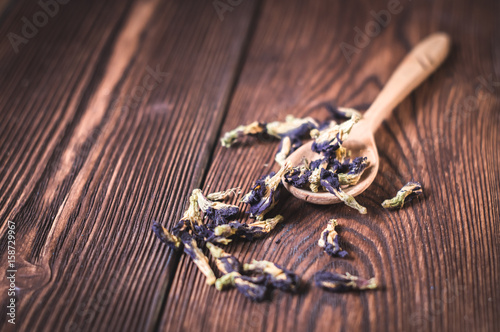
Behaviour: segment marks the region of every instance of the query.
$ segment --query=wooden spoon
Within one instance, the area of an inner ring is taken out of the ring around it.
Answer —
[[[449,36],[444,33],[434,33],[422,41],[405,57],[361,120],[354,126],[348,138],[343,145],[348,150],[352,151],[351,157],[366,156],[370,165],[364,172],[360,180],[356,185],[343,189],[348,194],[354,196],[359,195],[373,182],[379,167],[379,158],[374,138],[374,133],[385,119],[391,115],[393,109],[432,73],[439,67],[448,54],[451,42]],[[312,203],[326,205],[341,202],[339,198],[328,192],[321,192],[315,193],[311,191],[294,187],[283,180],[284,185],[295,197]],[[298,149],[286,159],[293,166],[299,165],[304,157],[311,161],[321,157],[311,150],[313,140]]]

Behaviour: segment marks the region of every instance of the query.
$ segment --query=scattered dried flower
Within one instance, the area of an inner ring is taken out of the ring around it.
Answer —
[[[248,272],[263,274],[267,275],[267,282],[274,287],[283,291],[293,292],[297,292],[300,282],[300,278],[294,273],[288,270],[281,266],[268,261],[263,260],[261,261],[253,260],[252,263],[243,265],[243,271]]]
[[[155,234],[160,240],[171,248],[175,250],[179,249],[182,245],[182,243],[180,239],[171,233],[159,223],[155,221],[153,221],[152,229]]]
[[[321,185],[325,188],[331,193],[338,197],[341,200],[348,206],[357,210],[362,214],[366,214],[367,212],[366,208],[362,206],[350,195],[344,192],[340,187],[340,183],[337,174],[327,170],[322,169],[321,174]]]
[[[220,291],[228,287],[232,286],[236,287],[239,292],[254,301],[258,301],[259,302],[265,299],[267,292],[267,288],[264,278],[255,278],[244,276],[240,273],[241,269],[241,264],[235,257],[227,253],[222,249],[207,242],[207,245],[212,255],[216,260],[216,264],[218,268],[223,274],[223,276],[215,281],[216,289]]]
[[[248,125],[244,125],[240,126],[235,129],[225,133],[225,134],[221,139],[221,143],[224,147],[228,148],[237,141],[240,137],[245,135],[256,136],[263,135],[266,130],[265,124],[256,121]]]
[[[421,184],[417,182],[409,182],[404,186],[397,192],[396,196],[391,199],[385,200],[382,204],[383,208],[389,209],[402,208],[406,202],[410,201],[415,197],[423,193]]]
[[[345,275],[336,273],[326,272],[319,272],[314,275],[314,279],[316,286],[321,287],[327,290],[335,292],[340,292],[356,290],[366,290],[378,288],[375,278],[369,279],[368,280],[346,273]]]
[[[287,136],[294,138],[299,138],[304,137],[309,134],[310,130],[318,127],[317,121],[309,117],[303,118],[296,118],[291,115],[288,115],[284,122],[280,121],[271,122],[266,124],[257,121],[245,126],[246,125],[240,126],[235,129],[225,133],[221,139],[221,143],[223,146],[228,148],[237,141],[240,137],[245,135],[261,137],[269,136],[281,139]]]
[[[281,182],[281,178],[283,175],[291,170],[291,166],[286,162],[277,173],[272,173],[256,181],[250,192],[245,195],[241,201],[250,205],[250,217],[255,218],[258,220],[263,220],[266,213],[267,213],[278,203]]]
[[[214,222],[218,225],[225,224],[235,217],[239,212],[238,206],[234,205],[227,204],[219,202],[215,202],[208,199],[203,195],[200,189],[193,190],[193,195],[197,195],[197,200],[199,207],[204,213],[207,218]]]
[[[318,242],[318,245],[323,248],[324,248],[325,252],[331,256],[345,257],[348,253],[341,248],[339,244],[339,238],[338,234],[335,229],[337,225],[337,219],[331,219],[328,223],[326,229],[324,229]]]
[[[259,238],[267,234],[276,227],[277,224],[283,221],[283,217],[281,215],[277,215],[276,217],[254,222],[249,224],[245,224],[237,222],[231,222],[227,224],[218,226],[214,228],[214,236],[219,237],[225,238],[229,238],[233,237],[246,239],[251,241],[256,238]]]
[[[349,169],[347,173],[339,173],[338,176],[340,185],[356,185],[359,181],[364,171],[369,164],[366,157],[357,157],[348,165]]]

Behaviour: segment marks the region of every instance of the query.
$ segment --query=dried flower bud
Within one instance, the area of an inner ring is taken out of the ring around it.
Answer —
[[[356,290],[363,290],[374,289],[378,287],[375,279],[374,278],[367,280],[347,273],[344,275],[336,273],[326,272],[319,272],[314,275],[314,279],[316,286],[321,287],[327,290],[335,292],[340,292]]]
[[[326,156],[334,155],[336,150],[341,146],[343,142],[348,136],[353,126],[361,119],[357,116],[353,116],[351,119],[343,123],[327,129],[320,132],[315,139],[314,143],[312,145],[312,150],[318,153],[322,153]]]
[[[222,249],[210,243],[205,244],[209,250],[214,258],[216,258],[216,266],[223,274],[227,274],[233,272],[241,272],[241,265],[239,261],[233,256],[229,254]]]
[[[180,239],[176,236],[172,234],[165,228],[159,223],[155,221],[153,221],[152,229],[155,234],[162,242],[166,244],[171,248],[175,250],[179,249],[181,247],[182,243]]]
[[[338,197],[341,200],[348,206],[353,208],[357,210],[362,214],[366,214],[367,212],[366,208],[362,206],[350,195],[344,192],[340,187],[340,183],[337,174],[327,170],[322,169],[321,174],[321,185],[327,189],[331,193]]]
[[[251,241],[252,240],[263,236],[268,233],[275,228],[277,224],[283,220],[283,218],[280,214],[275,217],[264,220],[258,220],[252,223],[248,224],[244,224],[237,222],[231,222],[225,225],[221,225],[214,228],[214,235],[219,237],[228,238],[232,237],[243,238]]]
[[[349,165],[349,169],[348,173],[339,173],[338,176],[340,185],[354,185],[358,183],[364,171],[369,164],[366,157],[356,157]]]
[[[199,189],[193,190],[193,195],[197,195],[197,200],[199,208],[202,210],[207,217],[218,225],[222,224],[226,224],[229,220],[233,219],[239,212],[238,206],[217,202],[211,201],[206,198]]]
[[[256,121],[248,125],[244,125],[240,126],[235,129],[225,133],[225,135],[221,138],[221,142],[222,146],[228,148],[238,140],[241,136],[248,135],[257,136],[265,133],[266,129],[266,125]]]
[[[267,135],[280,139],[286,136],[289,136],[297,139],[307,135],[311,129],[319,127],[318,126],[317,122],[313,119],[309,117],[303,118],[296,118],[290,115],[289,114],[284,122],[278,121],[265,124],[258,122],[257,121],[245,126],[240,126],[233,130],[226,133],[221,140],[221,144],[225,147],[229,147],[236,142],[239,137],[246,135],[257,136],[261,136],[265,137]]]
[[[215,283],[216,289],[220,291],[228,287],[232,286],[236,287],[238,291],[254,301],[261,301],[266,298],[267,291],[267,287],[263,278],[254,278],[241,275],[240,271],[241,269],[241,264],[235,257],[227,253],[222,249],[207,242],[207,245],[213,257],[216,258],[216,264],[218,268],[223,274],[222,278],[217,279]]]
[[[194,228],[195,225],[199,226],[204,224],[203,223],[203,218],[200,212],[200,209],[198,203],[198,196],[196,192],[196,188],[191,195],[189,199],[190,203],[188,209],[185,211],[181,220],[186,221],[190,224],[191,228]]]
[[[265,260],[261,261],[253,260],[252,263],[243,265],[243,269],[245,272],[260,273],[264,273],[267,277],[267,282],[274,287],[284,291],[296,292],[300,283],[299,277],[294,273],[278,265],[271,262]]]
[[[394,198],[386,200],[382,203],[382,206],[387,209],[391,208],[392,209],[398,208],[402,208],[406,202],[410,201],[415,197],[423,193],[421,184],[417,182],[409,182],[399,190]]]
[[[285,181],[293,186],[298,188],[302,188],[309,184],[309,177],[311,176],[311,172],[307,166],[296,166],[298,167],[294,167],[291,171],[286,174],[285,175]]]
[[[335,219],[331,219],[328,223],[327,227],[321,234],[318,244],[320,247],[324,248],[325,252],[331,256],[345,257],[348,253],[342,249],[339,244],[339,238],[338,233],[334,230],[337,225],[337,221]]]
[[[206,283],[210,285],[214,284],[216,280],[214,273],[210,267],[208,262],[208,258],[204,254],[198,246],[196,240],[187,232],[185,232],[180,235],[181,240],[184,245],[184,252],[190,256],[201,272],[205,275],[206,279]]]
[[[306,136],[313,129],[318,127],[318,123],[310,117],[302,118],[296,118],[292,115],[288,115],[284,122],[277,121],[266,124],[266,129],[268,134],[275,137],[280,138],[287,136],[297,137],[298,138]]]
[[[228,197],[233,194],[237,194],[236,195],[240,193],[240,188],[233,188],[220,192],[211,193],[206,196],[207,199],[213,201],[220,201],[224,200]]]
[[[255,218],[259,220],[263,220],[266,213],[267,213],[277,204],[279,195],[279,187],[281,183],[281,178],[283,175],[291,170],[291,166],[286,162],[276,174],[272,173],[257,180],[251,191],[245,195],[241,201],[250,205],[250,217]]]

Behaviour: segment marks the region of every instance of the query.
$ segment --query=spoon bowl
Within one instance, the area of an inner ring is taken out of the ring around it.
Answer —
[[[342,188],[344,192],[352,196],[357,196],[369,187],[376,177],[379,166],[379,158],[374,136],[375,132],[383,121],[391,115],[393,109],[432,73],[436,70],[448,55],[451,42],[449,36],[444,33],[434,33],[419,43],[405,58],[392,75],[378,96],[359,122],[355,125],[343,145],[351,153],[350,158],[362,156],[367,158],[369,165],[356,185]],[[320,192],[314,193],[309,190],[297,188],[287,183],[283,177],[282,181],[286,189],[296,197],[315,204],[328,205],[342,202],[339,198],[329,192]],[[310,161],[316,160],[322,156],[311,150],[312,141],[305,144],[288,156],[287,162],[293,166],[299,166],[305,158]]]
[[[366,157],[369,164],[363,173],[358,183],[354,186],[348,186],[342,187],[343,191],[352,196],[356,196],[365,190],[374,180],[377,174],[379,165],[379,158],[378,153],[373,136],[370,131],[363,131],[363,120],[360,120],[353,129],[349,138],[345,141],[343,145],[351,154],[348,158]],[[327,205],[342,202],[338,197],[328,192],[319,192],[315,193],[306,189],[296,188],[283,180],[284,187],[297,198],[320,205]],[[300,164],[305,157],[308,161],[313,161],[322,157],[321,155],[311,150],[313,140],[302,146],[289,156],[287,160],[293,165],[296,166]]]

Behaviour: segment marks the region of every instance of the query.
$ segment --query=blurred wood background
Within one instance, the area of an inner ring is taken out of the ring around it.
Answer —
[[[16,222],[16,295],[18,300],[16,331],[500,331],[500,135],[500,2],[491,0],[310,1],[249,0],[227,1],[152,0],[102,1],[11,1],[0,1],[0,223],[0,255],[3,269],[7,269],[7,220]],[[275,291],[269,302],[253,303],[234,290],[220,293],[205,284],[203,276],[188,258],[161,245],[150,230],[153,219],[170,228],[181,216],[191,189],[199,187],[208,192],[239,186],[246,192],[255,179],[278,168],[273,161],[278,142],[248,140],[228,150],[217,143],[222,133],[244,123],[285,119],[285,115],[326,117],[317,105],[325,102],[366,110],[404,55],[421,39],[435,31],[447,31],[454,41],[450,56],[439,70],[400,105],[376,134],[381,160],[380,171],[373,185],[357,200],[370,211],[364,216],[344,206],[312,206],[285,194],[275,211],[284,215],[286,222],[260,241],[233,243],[226,249],[244,261],[254,258],[274,261],[298,273],[306,282],[319,270],[349,272],[378,279],[384,288],[372,292],[335,294],[313,287],[297,296]],[[315,244],[326,220],[333,217],[339,219],[341,244],[350,254],[346,259],[330,258]],[[396,212],[385,211],[379,204],[411,179],[422,182],[425,195]],[[8,299],[6,278],[1,276],[1,331],[12,329],[4,312]],[[358,41],[358,30],[370,35]],[[348,43],[352,52],[342,52]]]

